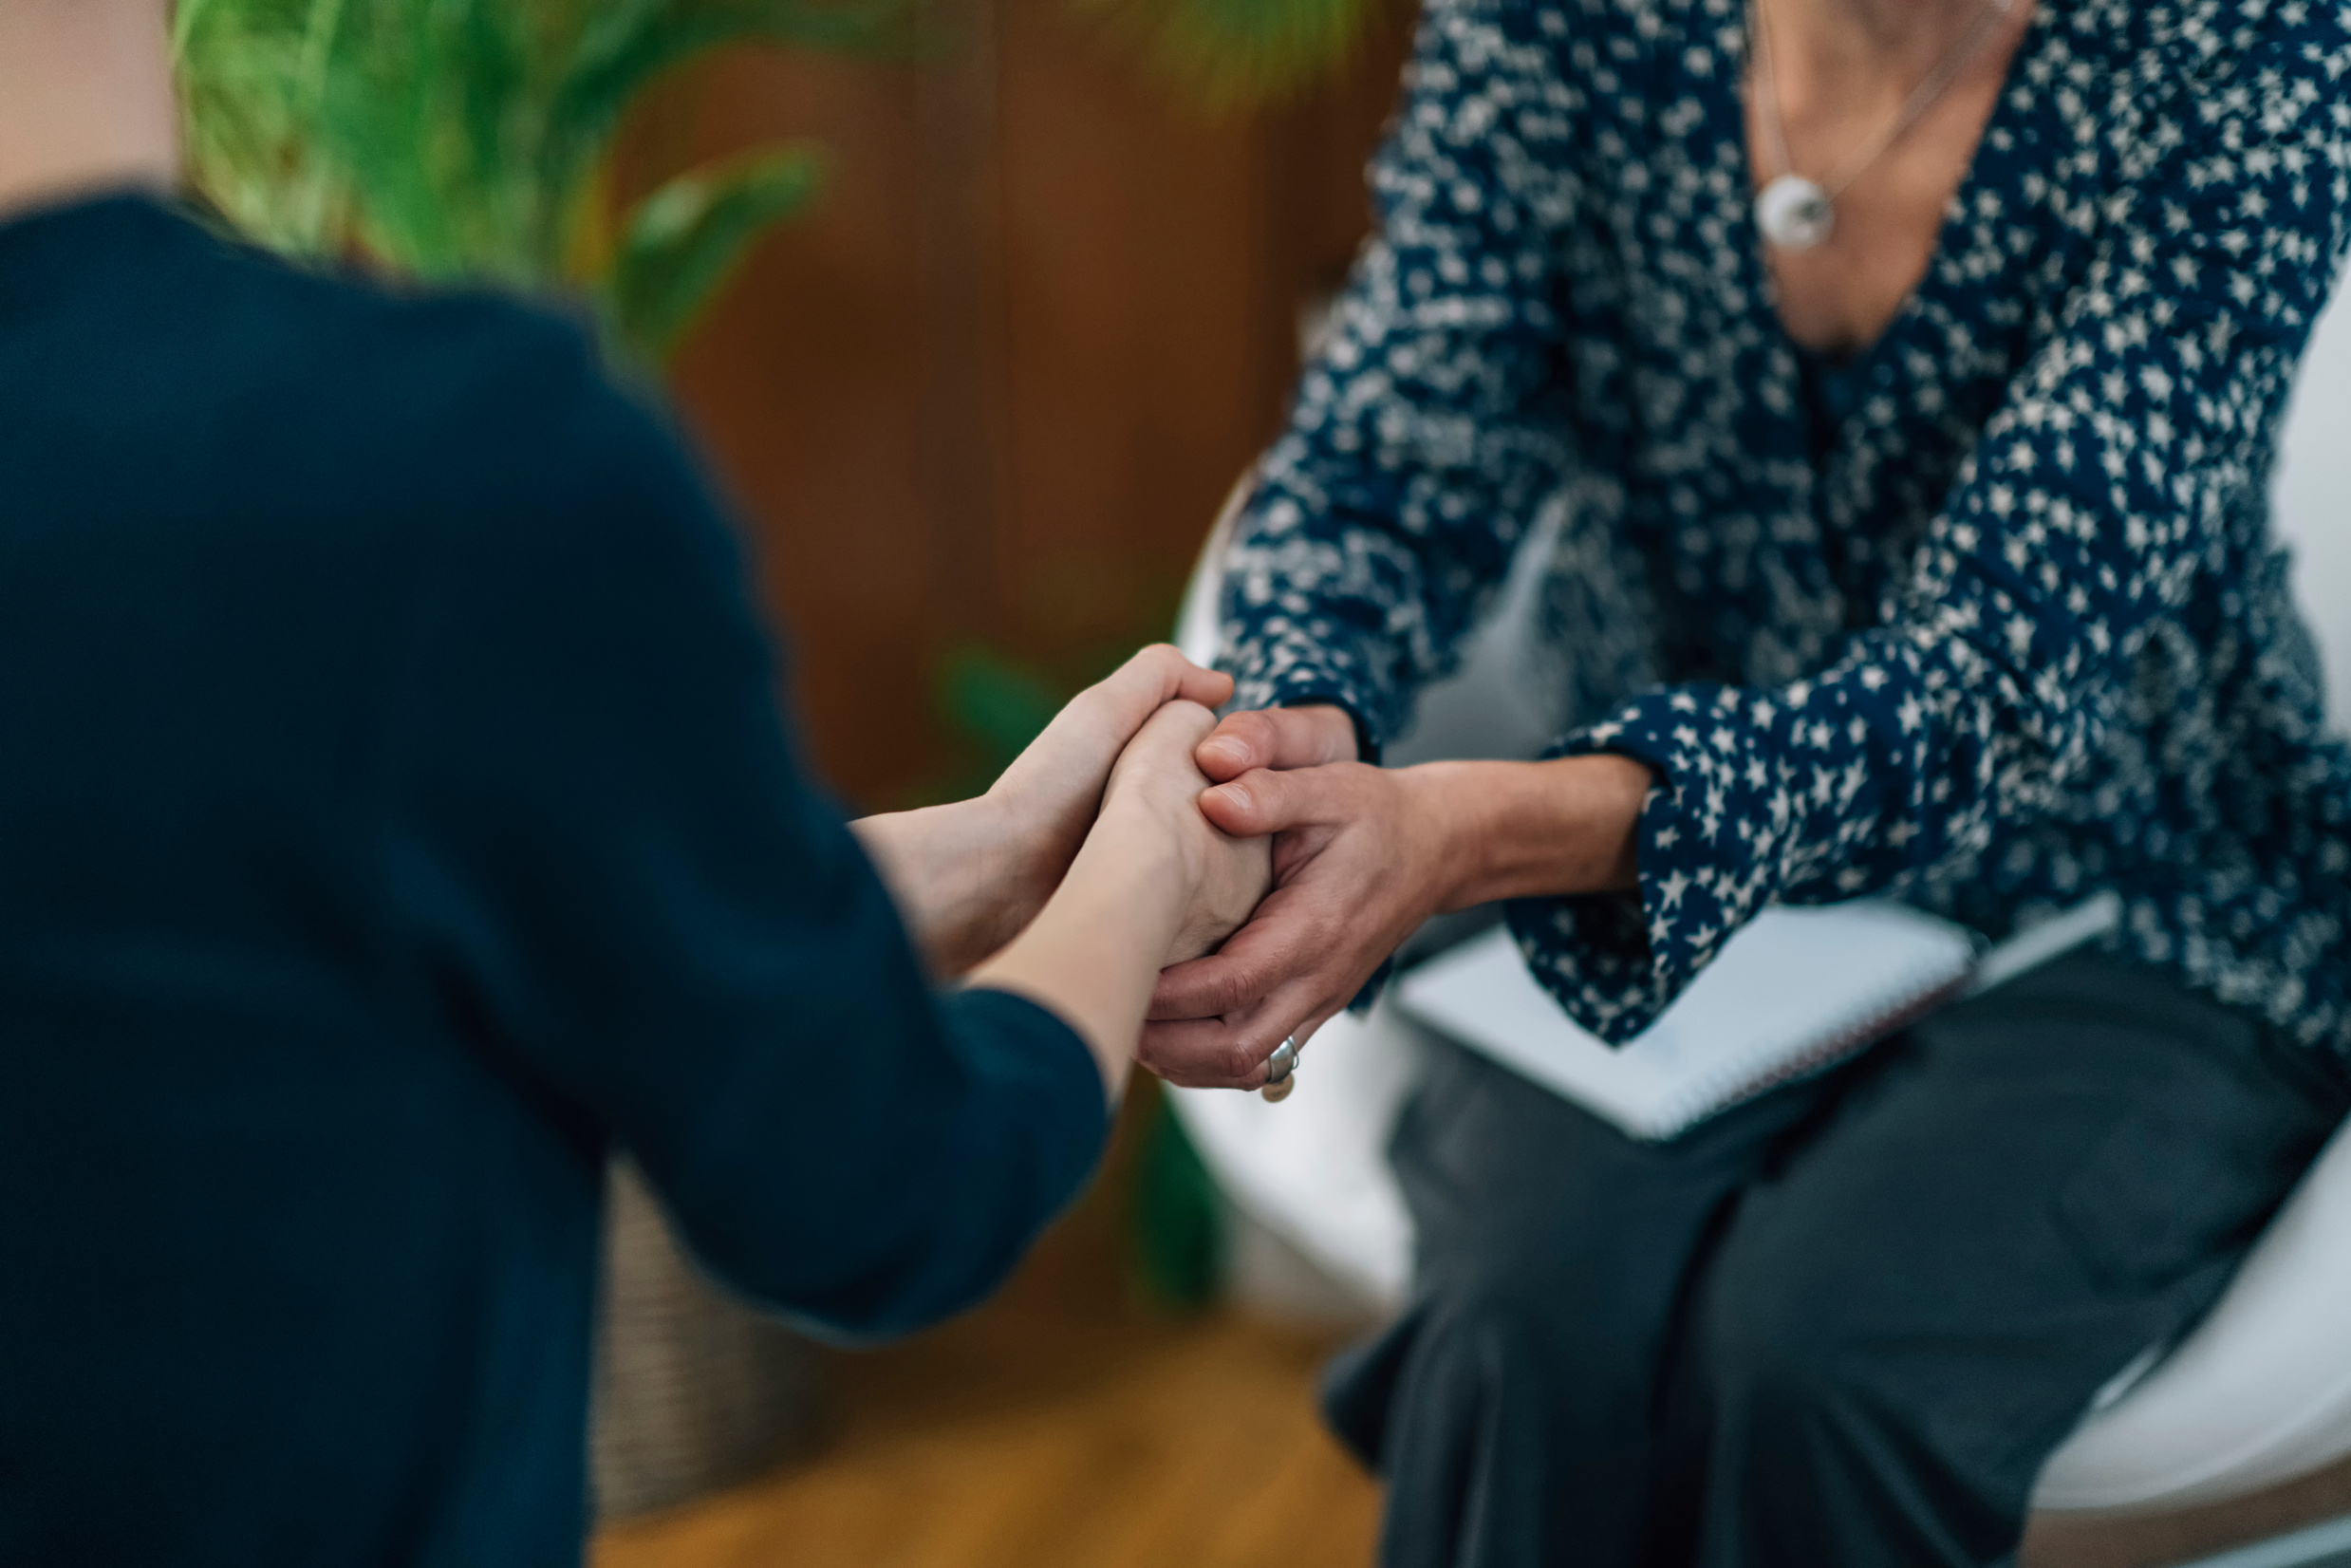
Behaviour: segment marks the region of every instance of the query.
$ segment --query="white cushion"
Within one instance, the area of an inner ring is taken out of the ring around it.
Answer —
[[[2322,647],[2327,673],[2331,713],[2336,730],[2351,729],[2351,441],[2343,438],[2351,428],[2351,279],[2347,279],[2319,324],[2299,373],[2273,485],[2273,514],[2277,534],[2295,551],[2295,590]]]
[[[1410,1282],[1413,1226],[1385,1153],[1386,1142],[1419,1070],[1422,1033],[1385,1004],[1367,1020],[1343,1014],[1324,1025],[1302,1055],[1293,1094],[1276,1105],[1252,1092],[1174,1089],[1170,1103],[1204,1163],[1236,1205],[1314,1264],[1367,1311],[1385,1315],[1403,1306]]]
[[[2219,1305],[2175,1353],[2107,1408],[2091,1415],[2048,1462],[2036,1489],[2035,1505],[2043,1510],[2114,1512],[2163,1509],[2236,1497],[2319,1468],[2351,1450],[2351,1130],[2340,1132],[2258,1244]]]

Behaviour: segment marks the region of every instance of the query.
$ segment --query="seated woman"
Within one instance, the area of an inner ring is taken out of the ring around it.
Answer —
[[[404,297],[300,274],[225,246],[165,204],[175,167],[163,0],[0,0],[0,1562],[257,1565],[577,1563],[583,1547],[589,1330],[604,1172],[616,1148],[635,1156],[701,1257],[747,1294],[846,1334],[893,1334],[950,1314],[985,1294],[1092,1171],[1160,966],[1211,946],[1265,890],[1267,850],[1207,827],[1190,756],[1230,683],[1155,648],[1074,702],[984,799],[848,827],[807,782],[775,704],[776,672],[729,531],[670,434],[605,382],[575,332],[502,303]]]
[[[1246,704],[1198,753],[1227,830],[1277,832],[1277,893],[1222,953],[1166,977],[1144,1060],[1181,1082],[1244,1085],[1353,997],[1432,911],[1502,899],[1528,962],[1565,1010],[1613,1041],[1637,1034],[1764,905],[1893,894],[1997,934],[2106,888],[2127,910],[2112,940],[1660,1146],[1639,1144],[1496,1068],[1447,1055],[1406,1113],[1393,1151],[1421,1238],[1416,1301],[1390,1333],[1334,1370],[1331,1419],[1390,1484],[1384,1560],[1417,1565],[1962,1565],[2009,1561],[2039,1465],[2108,1382],[2192,1325],[2351,1102],[2351,756],[2323,731],[2315,665],[2266,521],[2265,488],[2292,372],[2351,229],[2351,23],[2339,9],[2252,0],[1749,0],[1748,9],[1667,0],[1429,0],[1403,104],[1374,177],[1383,214],[1225,561],[1227,659]],[[1527,522],[1550,496],[1566,502],[1547,625],[1581,692],[1550,761],[1367,768],[1496,588]]]

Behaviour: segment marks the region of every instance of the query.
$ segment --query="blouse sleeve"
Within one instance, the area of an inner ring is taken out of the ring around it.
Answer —
[[[2344,246],[2351,119],[2334,77],[2346,65],[2338,29],[2333,56],[2297,36],[2248,56],[2224,80],[2187,96],[2193,129],[2116,203],[2056,334],[2017,375],[1922,542],[1894,618],[1853,641],[1821,675],[1770,691],[1691,684],[1651,691],[1565,742],[1563,754],[1613,751],[1642,758],[1659,777],[1639,824],[1640,902],[1595,899],[1528,900],[1511,913],[1537,974],[1568,1008],[1609,1039],[1626,1039],[1651,1021],[1743,924],[1771,901],[1829,902],[1889,889],[1980,852],[1999,828],[2031,819],[2099,752],[2141,646],[2208,569],[2227,565],[2232,511],[2258,500],[2293,372]]]
[[[1223,642],[1243,708],[1333,700],[1352,710],[1370,745],[1391,737],[1419,684],[1444,674],[1483,600],[1499,585],[1524,525],[1559,481],[1568,457],[1559,400],[1564,383],[1554,238],[1577,200],[1569,160],[1561,152],[1574,95],[1553,65],[1558,18],[1553,9],[1479,0],[1434,0],[1425,9],[1403,103],[1372,175],[1382,229],[1357,263],[1318,354],[1303,375],[1287,432],[1266,456],[1225,562]]]

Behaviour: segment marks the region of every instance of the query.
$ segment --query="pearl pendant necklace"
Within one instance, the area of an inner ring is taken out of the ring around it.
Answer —
[[[1786,250],[1809,250],[1824,242],[1834,231],[1835,210],[1831,196],[1820,185],[1793,174],[1782,174],[1767,183],[1753,204],[1758,228],[1769,243]]]
[[[1794,174],[1782,123],[1767,28],[1762,13],[1762,0],[1750,0],[1749,30],[1757,120],[1777,171],[1757,196],[1752,206],[1758,229],[1767,243],[1786,251],[1806,251],[1823,244],[1835,233],[1835,200],[1943,96],[2012,9],[2016,0],[1988,0],[1969,29],[1913,90],[1892,120],[1820,182]]]

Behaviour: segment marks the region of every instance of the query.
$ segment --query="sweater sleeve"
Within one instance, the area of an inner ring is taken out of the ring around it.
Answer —
[[[583,1141],[630,1149],[702,1259],[744,1292],[841,1333],[902,1332],[965,1307],[993,1288],[1091,1172],[1107,1128],[1099,1070],[1076,1035],[1042,1008],[1002,993],[931,994],[888,898],[835,808],[808,784],[778,710],[775,663],[750,599],[736,541],[666,430],[606,384],[569,337],[511,354],[476,398],[460,447],[497,454],[497,472],[452,492],[406,682],[393,873],[419,918],[417,968],[457,1030],[532,1087]]]
[[[1577,203],[1572,160],[1560,154],[1577,91],[1558,72],[1555,9],[1495,0],[1433,0],[1425,9],[1403,103],[1372,176],[1383,221],[1334,309],[1324,345],[1302,376],[1288,430],[1265,457],[1224,564],[1223,643],[1243,708],[1333,700],[1352,710],[1370,746],[1392,738],[1420,685],[1446,673],[1479,608],[1502,582],[1512,548],[1568,464],[1556,236]]]
[[[2334,26],[2287,30],[2195,89],[2186,115],[2202,133],[2144,154],[2150,165],[2108,206],[2088,270],[2069,297],[2060,329],[2016,376],[1919,547],[1899,604],[1816,678],[1767,690],[1695,684],[1654,690],[1569,739],[1561,753],[1619,752],[1643,759],[1659,776],[1639,826],[1639,899],[1542,899],[1515,905],[1511,917],[1536,973],[1566,1007],[1606,1037],[1621,1041],[1647,1026],[1742,924],[1771,901],[1827,902],[1897,888],[1926,872],[1967,865],[2003,829],[2034,818],[2101,749],[2143,644],[2185,603],[2200,573],[2230,568],[2232,522],[2257,504],[2293,371],[2344,247],[2351,124],[2336,81],[2351,61]]]

